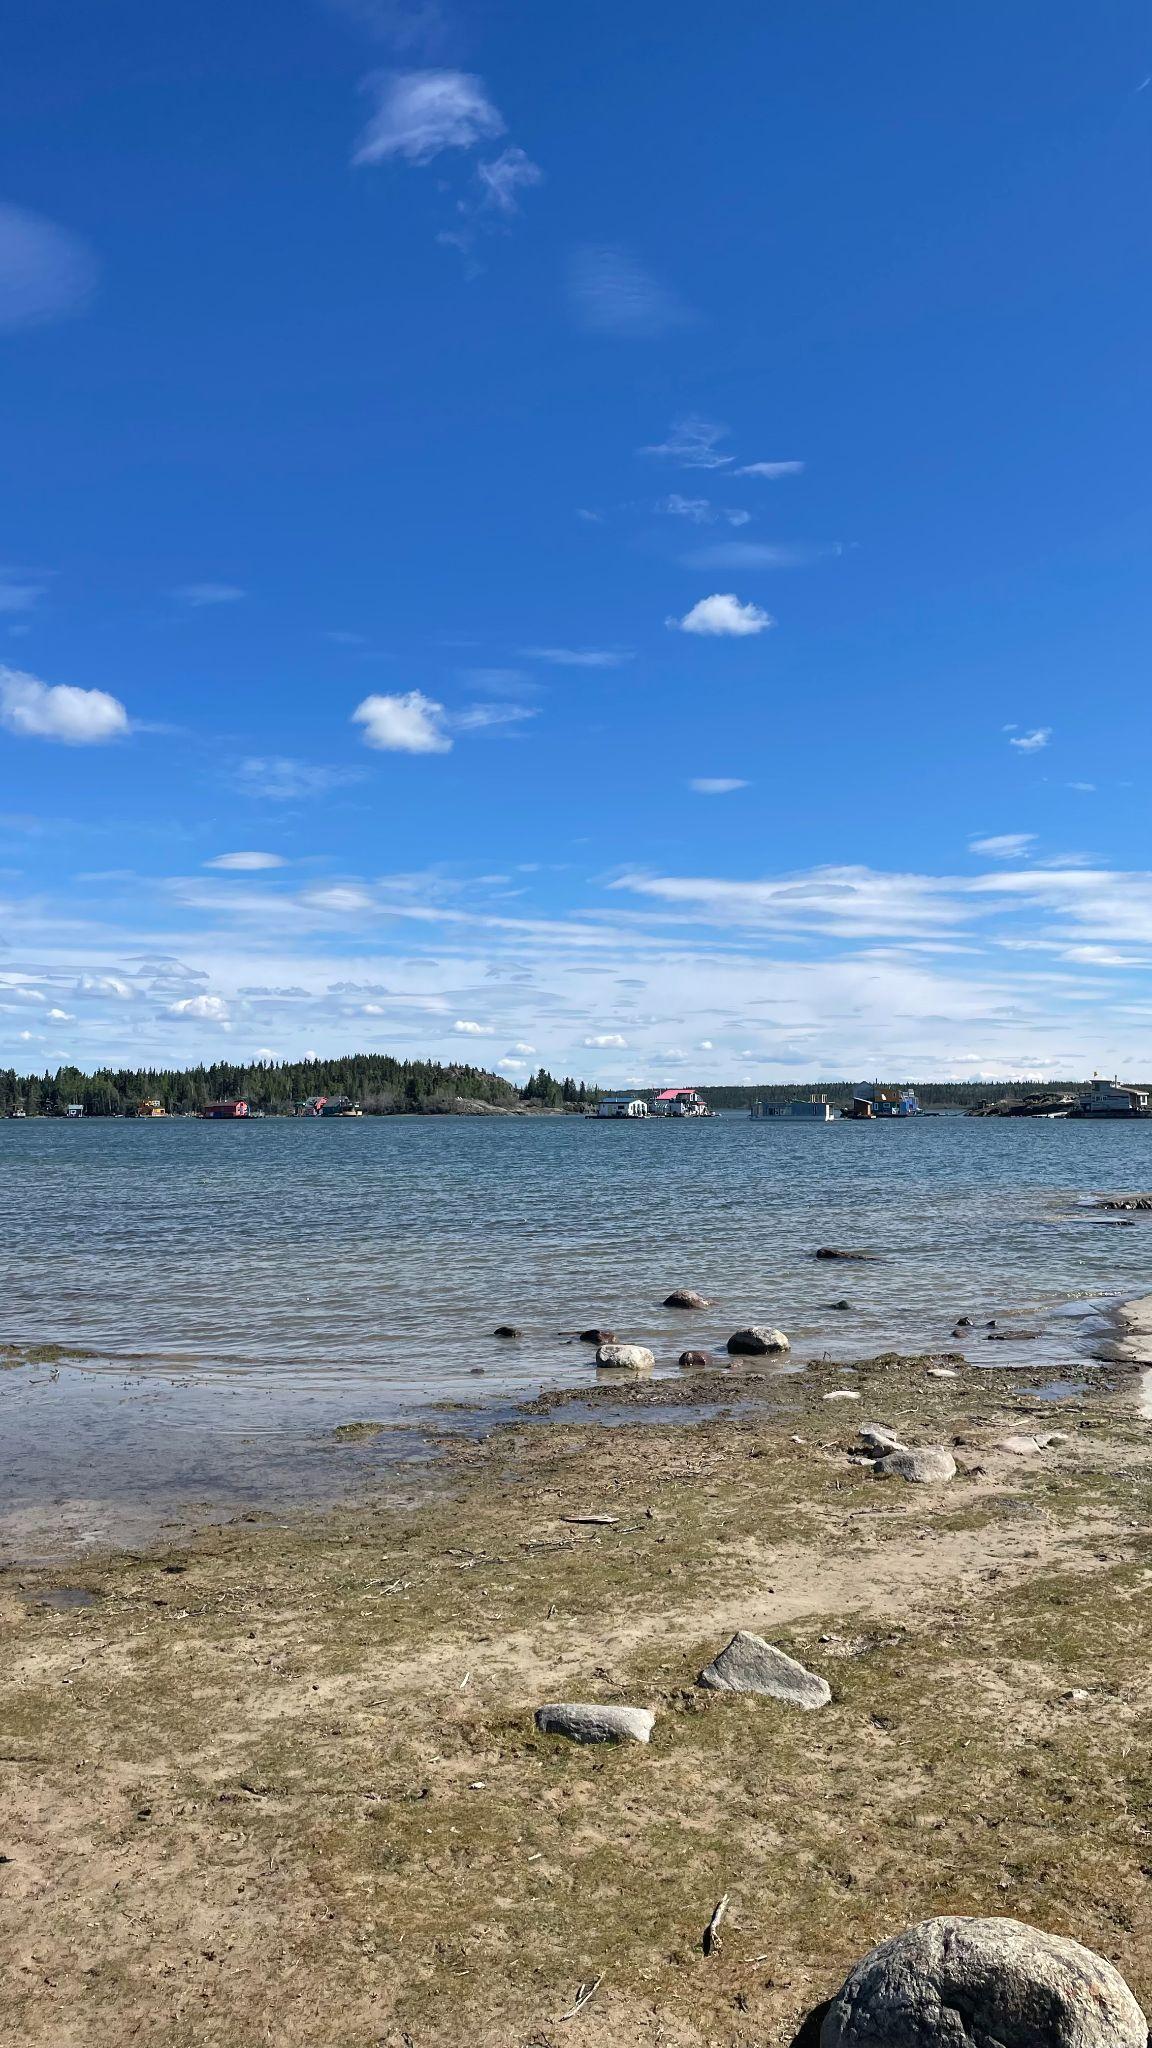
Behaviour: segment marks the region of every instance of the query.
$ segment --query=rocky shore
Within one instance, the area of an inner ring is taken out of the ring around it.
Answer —
[[[1152,1358],[1146,1302],[1127,1311],[1129,1354],[1054,1401],[1047,1369],[982,1372],[946,1356],[815,1363],[792,1375],[746,1360],[657,1382],[640,1373],[541,1399],[478,1438],[445,1435],[429,1472],[397,1475],[379,1429],[380,1484],[354,1507],[286,1518],[248,1513],[170,1548],[90,1557],[71,1573],[0,1571],[0,1925],[9,1962],[8,2036],[38,2048],[120,2039],[164,2047],[293,2048],[528,2048],[758,2048],[787,2043],[878,1942],[937,1915],[1008,1916],[1084,1945],[1117,1968],[1146,2012],[1152,1996],[1146,1607],[1152,1560],[1147,1504],[1152,1452],[1133,1368]],[[925,1478],[899,1462],[932,1453]]]

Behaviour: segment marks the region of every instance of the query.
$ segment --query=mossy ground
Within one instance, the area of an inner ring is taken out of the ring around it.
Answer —
[[[1008,1913],[1078,1937],[1117,1961],[1147,2008],[1152,1999],[1152,1786],[1147,1433],[1117,1378],[1060,1407],[1036,1400],[1037,1373],[928,1378],[929,1361],[886,1358],[852,1369],[823,1364],[798,1377],[737,1372],[683,1382],[684,1421],[645,1422],[644,1403],[668,1405],[668,1385],[601,1397],[639,1410],[623,1428],[528,1419],[475,1443],[452,1441],[423,1491],[284,1525],[243,1519],[167,1554],[107,1557],[71,1575],[98,1603],[66,1615],[29,1604],[47,1573],[0,1575],[4,1652],[0,1691],[0,1918],[11,1959],[6,2037],[39,2048],[129,2040],[158,2048],[403,2048],[781,2044],[860,1952],[896,1927],[940,1910]],[[695,1673],[738,1625],[756,1628],[829,1677],[834,1703],[818,1714],[700,1692]],[[579,1749],[533,1732],[532,1707],[552,1697],[624,1700],[658,1708],[651,1748]],[[886,1421],[913,1440],[955,1443],[961,1474],[948,1488],[907,1488],[848,1461],[862,1421]],[[1019,1461],[993,1448],[1010,1429],[1066,1429],[1059,1449]],[[700,1939],[722,1893],[732,1900],[713,1954]],[[601,1986],[576,2019],[560,2018],[593,1979]],[[823,1393],[849,1385],[861,1402],[825,1403]],[[696,1403],[734,1410],[694,1420]],[[612,1527],[566,1519],[612,1513]]]

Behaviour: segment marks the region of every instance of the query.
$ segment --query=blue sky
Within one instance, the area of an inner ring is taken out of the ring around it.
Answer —
[[[43,0],[8,23],[0,97],[0,335],[5,485],[0,517],[0,1062],[26,1068],[377,1049],[619,1081],[777,1079],[844,1073],[990,1075],[1152,1069],[1152,875],[1149,870],[1149,219],[1152,35],[1136,4],[806,5],[417,0],[202,0],[195,9]]]

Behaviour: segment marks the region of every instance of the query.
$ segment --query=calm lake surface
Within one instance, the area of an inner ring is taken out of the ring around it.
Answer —
[[[753,1123],[744,1115],[711,1120],[610,1124],[555,1118],[268,1120],[235,1125],[177,1121],[0,1123],[0,1338],[62,1343],[95,1353],[83,1366],[0,1373],[0,1483],[6,1504],[164,1483],[179,1489],[305,1490],[303,1447],[344,1419],[404,1420],[437,1400],[504,1402],[544,1387],[592,1381],[591,1355],[570,1334],[593,1322],[651,1346],[672,1369],[679,1348],[718,1346],[744,1322],[771,1322],[791,1334],[794,1365],[825,1350],[846,1360],[884,1348],[962,1348],[979,1365],[1081,1361],[1102,1327],[1090,1307],[1152,1290],[1152,1216],[1118,1227],[1090,1208],[1092,1193],[1152,1188],[1152,1125],[940,1119],[806,1128]],[[699,1287],[717,1306],[698,1316],[658,1306],[675,1285]],[[874,1250],[877,1264],[814,1262],[821,1245]],[[982,1324],[991,1316],[1040,1338],[992,1345]],[[978,1323],[961,1346],[950,1335],[960,1314]],[[492,1338],[502,1320],[524,1330],[517,1343]]]

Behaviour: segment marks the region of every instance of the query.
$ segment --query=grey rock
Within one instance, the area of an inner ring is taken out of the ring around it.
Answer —
[[[730,1354],[743,1355],[765,1355],[787,1351],[790,1347],[790,1340],[782,1331],[767,1327],[753,1326],[734,1332],[727,1342],[727,1349]]]
[[[905,1447],[890,1453],[879,1461],[875,1469],[878,1477],[898,1477],[913,1483],[945,1483],[956,1477],[957,1467],[952,1455],[944,1446],[923,1446],[919,1447]]]
[[[875,1948],[857,1964],[826,2010],[818,2039],[824,2048],[999,2048],[1146,2048],[1148,2025],[1128,1985],[1110,1963],[1078,1943],[1011,1919],[947,1917],[924,1921]]]
[[[1044,1451],[1052,1445],[1066,1441],[1066,1435],[1062,1432],[1049,1432],[1040,1434],[1014,1434],[1005,1438],[996,1446],[999,1450],[1006,1451],[1018,1456],[1029,1456]]]
[[[700,1673],[699,1684],[714,1690],[765,1695],[806,1711],[828,1705],[832,1691],[826,1681],[757,1635],[739,1630],[716,1658]]]
[[[656,1362],[652,1351],[643,1346],[623,1343],[608,1342],[599,1344],[596,1355],[597,1366],[644,1371],[651,1370]]]
[[[579,1743],[602,1743],[631,1741],[648,1744],[655,1724],[655,1713],[639,1708],[591,1703],[549,1703],[536,1709],[535,1723],[539,1732],[561,1735]]]
[[[884,1425],[863,1425],[858,1432],[859,1441],[870,1450],[882,1456],[904,1449],[904,1444],[894,1431]]]
[[[609,1329],[604,1329],[596,1327],[590,1327],[579,1332],[579,1341],[597,1345],[615,1342],[615,1332]]]
[[[710,1306],[708,1300],[696,1290],[679,1288],[672,1291],[663,1302],[663,1307],[695,1310],[704,1309]]]

